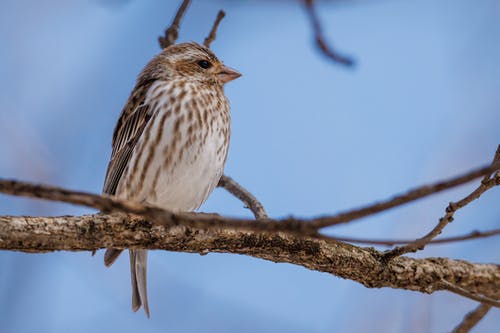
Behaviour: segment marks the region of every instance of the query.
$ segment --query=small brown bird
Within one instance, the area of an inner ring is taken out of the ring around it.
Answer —
[[[167,47],[150,61],[139,75],[135,87],[121,113],[114,131],[111,157],[107,171],[103,192],[121,198],[158,206],[172,211],[185,212],[193,211],[199,208],[216,186],[222,175],[227,156],[230,136],[230,118],[229,103],[223,91],[224,84],[241,76],[238,72],[222,64],[210,49],[195,43],[184,43]],[[148,317],[150,313],[148,303],[146,283],[147,250],[129,250],[130,256],[132,291],[132,310],[137,311],[142,305]],[[108,248],[104,256],[105,265],[110,266],[122,251]]]

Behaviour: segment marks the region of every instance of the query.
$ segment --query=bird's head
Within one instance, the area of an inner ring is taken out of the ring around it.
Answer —
[[[223,64],[210,49],[196,43],[192,42],[190,43],[182,43],[173,45],[166,48],[156,57],[150,63],[146,68],[144,72],[153,76],[159,79],[169,79],[179,77],[192,81],[209,84],[217,84],[222,85],[241,76],[239,72]]]

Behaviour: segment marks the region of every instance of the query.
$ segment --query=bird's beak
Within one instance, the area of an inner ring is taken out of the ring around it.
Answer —
[[[217,74],[216,74],[220,82],[224,83],[224,84],[240,77],[242,74],[235,70],[227,66],[223,65],[220,69]]]

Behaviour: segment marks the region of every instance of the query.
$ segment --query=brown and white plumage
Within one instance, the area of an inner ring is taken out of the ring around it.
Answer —
[[[222,174],[227,155],[230,132],[229,104],[223,92],[223,85],[241,75],[237,72],[222,64],[210,50],[196,43],[184,43],[168,47],[150,61],[141,73],[133,90],[119,118],[114,131],[111,158],[108,167],[103,192],[125,199],[146,203],[175,211],[193,211],[201,205],[216,186]],[[132,290],[132,307],[135,312],[142,306],[149,317],[146,283],[147,250],[130,250]],[[122,250],[108,249],[105,255],[105,264],[109,267],[116,259]]]

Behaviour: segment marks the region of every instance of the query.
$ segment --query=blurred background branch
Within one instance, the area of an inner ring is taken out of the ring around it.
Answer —
[[[347,66],[354,66],[354,61],[349,57],[342,55],[326,42],[323,32],[319,17],[316,11],[316,0],[303,0],[307,14],[311,22],[312,27],[316,44],[319,49],[326,57],[330,59],[335,63]]]

